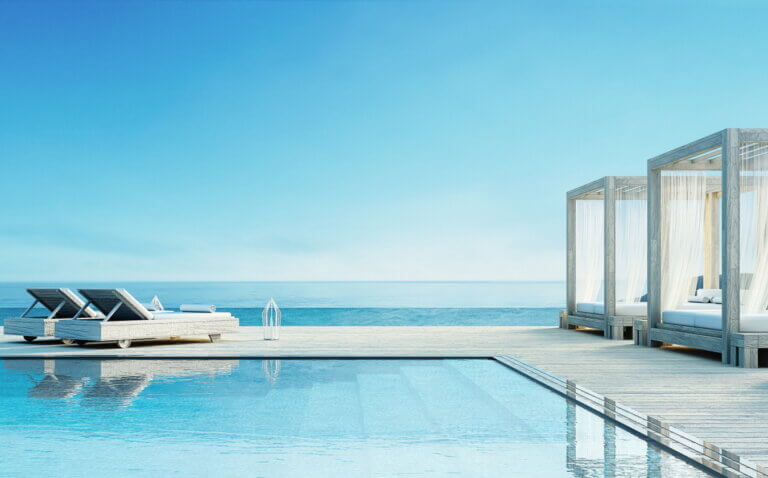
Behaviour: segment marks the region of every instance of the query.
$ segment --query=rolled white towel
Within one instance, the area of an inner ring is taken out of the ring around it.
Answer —
[[[708,303],[710,302],[710,298],[706,296],[702,295],[696,295],[692,296],[689,296],[688,301],[688,302],[695,303]]]
[[[182,304],[179,311],[184,312],[210,313],[216,312],[216,305],[188,304]]]

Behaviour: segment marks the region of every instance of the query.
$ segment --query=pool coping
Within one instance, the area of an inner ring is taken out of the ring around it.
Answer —
[[[654,416],[644,414],[584,387],[572,381],[543,370],[510,355],[493,356],[496,361],[524,375],[538,383],[576,402],[594,412],[610,419],[638,434],[673,451],[713,472],[729,477],[741,477],[768,478],[768,470],[712,443],[700,439]]]

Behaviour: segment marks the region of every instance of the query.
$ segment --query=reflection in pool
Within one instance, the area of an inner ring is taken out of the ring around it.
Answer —
[[[0,450],[3,472],[11,475],[48,474],[59,476],[127,475],[235,476],[245,474],[257,476],[448,476],[702,476],[701,471],[495,362],[483,360],[5,360],[0,371],[0,431],[4,445]]]

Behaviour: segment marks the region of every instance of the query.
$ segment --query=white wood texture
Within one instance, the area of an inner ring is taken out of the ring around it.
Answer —
[[[60,319],[51,319],[31,317],[6,318],[4,322],[4,333],[10,335],[41,337],[53,337],[55,324]]]
[[[221,317],[195,317],[168,319],[140,320],[128,321],[104,321],[93,319],[63,320],[58,321],[55,328],[55,337],[78,340],[97,341],[136,340],[159,338],[168,338],[174,336],[191,336],[220,334],[235,331],[240,323],[236,317],[219,316]]]

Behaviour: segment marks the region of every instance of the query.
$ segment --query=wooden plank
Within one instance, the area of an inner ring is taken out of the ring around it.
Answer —
[[[661,314],[661,199],[661,175],[660,171],[653,169],[649,162],[648,169],[648,205],[647,228],[647,251],[648,269],[647,273],[648,287],[648,328],[656,328],[660,322]],[[648,345],[653,347],[652,341],[648,340]]]
[[[576,204],[575,200],[567,198],[567,231],[566,229],[567,255],[566,283],[567,291],[567,311],[573,314],[576,310],[575,306],[576,288],[576,233],[575,228]]]
[[[757,129],[742,129],[737,130],[740,137],[743,142],[768,142],[768,129],[763,128]]]
[[[706,335],[672,330],[665,328],[651,328],[649,331],[649,341],[663,342],[691,347],[714,352],[721,352],[722,340],[720,337],[714,337],[710,335]]]
[[[656,169],[677,161],[688,158],[694,155],[709,151],[722,145],[723,138],[721,130],[710,135],[669,151],[648,160],[648,165],[649,169]]]
[[[605,178],[601,178],[567,192],[567,197],[571,199],[575,199],[586,194],[602,189],[604,185]]]
[[[723,281],[722,328],[723,332],[722,343],[722,362],[727,363],[736,360],[730,357],[730,346],[729,342],[731,333],[740,331],[739,323],[740,311],[740,182],[739,134],[737,130],[727,128],[724,132],[723,147],[723,164],[722,179],[723,183],[722,228],[722,261]]]
[[[91,341],[139,340],[144,339],[218,334],[236,331],[238,324],[238,319],[234,317],[212,317],[210,318],[186,318],[122,321],[76,320],[61,320],[57,322],[55,331],[56,337],[71,339]]]
[[[54,325],[57,319],[35,318],[25,317],[23,318],[9,318],[4,320],[4,329],[6,334],[12,335],[38,337],[54,337]]]
[[[597,329],[603,331],[605,330],[605,321],[604,317],[595,315],[590,315],[590,316],[578,314],[568,315],[568,324],[571,325],[587,327]]]
[[[604,203],[604,219],[603,223],[604,227],[604,314],[608,316],[615,316],[616,292],[616,264],[616,207],[615,178],[612,176],[607,176],[604,181],[605,186]]]
[[[630,186],[647,185],[647,176],[614,176],[614,183],[616,187],[625,186]]]

